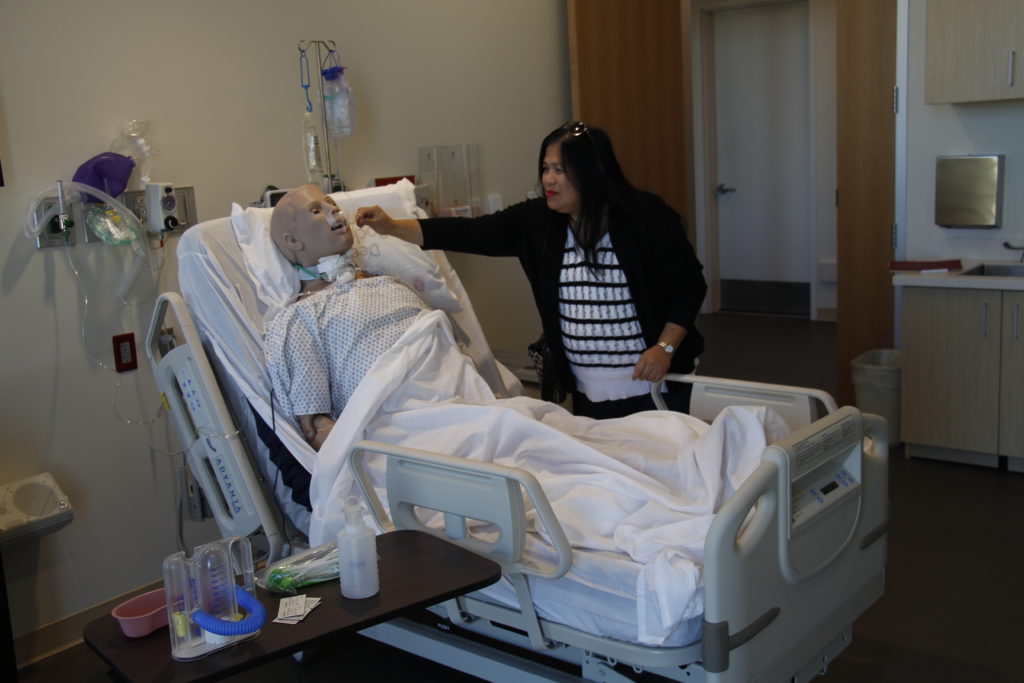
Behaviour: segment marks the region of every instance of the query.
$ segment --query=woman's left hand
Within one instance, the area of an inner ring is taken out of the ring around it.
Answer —
[[[658,346],[654,346],[645,351],[634,368],[632,379],[637,380],[645,380],[653,382],[663,379],[668,372],[672,358],[670,354],[666,353],[664,349]]]

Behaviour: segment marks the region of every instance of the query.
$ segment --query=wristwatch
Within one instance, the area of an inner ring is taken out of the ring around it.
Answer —
[[[664,351],[670,355],[672,355],[676,349],[673,345],[663,341],[657,342],[657,346],[662,348]]]

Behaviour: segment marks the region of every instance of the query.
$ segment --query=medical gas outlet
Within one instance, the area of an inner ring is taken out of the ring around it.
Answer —
[[[167,183],[149,183],[144,190],[128,190],[123,193],[121,200],[129,210],[137,216],[140,221],[151,234],[178,234],[198,222],[196,208],[194,186],[177,186]],[[90,235],[87,230],[86,241],[99,238]]]
[[[77,212],[76,208],[72,206],[72,219],[62,222],[59,215],[55,215],[48,222],[41,232],[36,237],[36,247],[40,249],[48,247],[67,246],[75,244],[75,237],[73,229]],[[42,203],[42,211],[44,215],[58,210],[58,197],[45,198]]]
[[[179,226],[180,222],[178,215],[178,201],[175,195],[173,185],[162,183],[147,183],[145,189],[145,200],[147,216],[145,223],[149,231],[157,234],[167,231],[173,230]]]

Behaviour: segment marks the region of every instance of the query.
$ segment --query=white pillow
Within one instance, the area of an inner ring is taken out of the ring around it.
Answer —
[[[461,305],[445,284],[438,265],[432,256],[417,246],[395,237],[383,236],[368,228],[355,226],[354,219],[356,211],[360,206],[379,205],[392,216],[398,218],[424,217],[415,202],[414,185],[405,178],[392,185],[331,194],[347,216],[355,241],[352,251],[353,259],[357,266],[367,271],[391,275],[398,278],[417,291],[426,303],[432,307],[451,312],[461,311]],[[244,209],[233,203],[231,217],[232,225],[250,273],[256,282],[258,296],[269,307],[264,317],[268,320],[297,296],[300,286],[297,272],[278,250],[270,235],[271,208],[251,207]]]
[[[463,309],[461,304],[448,288],[442,276],[437,263],[432,257],[417,246],[396,237],[380,235],[368,227],[354,225],[354,220],[350,224],[355,240],[351,250],[353,262],[360,268],[371,273],[382,273],[396,277],[415,290],[429,306],[455,314]]]

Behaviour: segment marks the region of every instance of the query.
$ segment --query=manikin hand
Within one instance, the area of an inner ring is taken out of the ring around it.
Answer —
[[[335,423],[333,419],[323,414],[298,415],[298,419],[303,437],[314,449],[318,451],[328,436]]]

